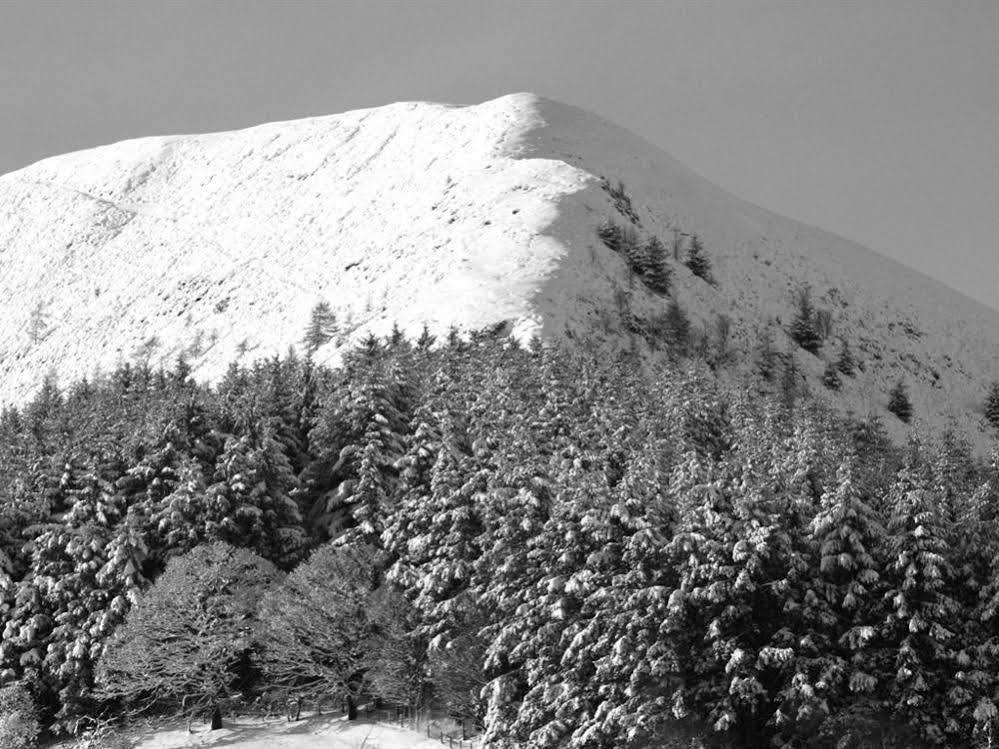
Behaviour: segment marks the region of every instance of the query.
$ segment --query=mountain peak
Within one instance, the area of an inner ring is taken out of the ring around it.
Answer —
[[[589,112],[530,93],[515,93],[469,107],[410,102],[212,134],[142,138],[46,159],[0,179],[0,402],[22,402],[37,387],[40,373],[56,371],[64,383],[141,355],[154,365],[188,355],[199,377],[217,379],[231,361],[275,354],[300,341],[313,305],[325,300],[340,319],[344,344],[398,325],[409,333],[479,328],[504,322],[516,337],[568,338],[599,347],[629,346],[629,317],[660,315],[669,300],[636,283],[624,259],[598,240],[596,228],[608,218],[630,226],[641,237],[681,243],[673,262],[675,299],[708,331],[722,314],[733,322],[733,343],[749,363],[761,331],[770,329],[783,344],[795,289],[807,286],[835,320],[831,341],[847,340],[864,360],[865,370],[836,397],[837,403],[862,414],[883,409],[888,382],[909,381],[917,414],[934,425],[953,418],[984,440],[976,409],[980,391],[997,375],[999,314],[860,246],[746,203],[704,180],[657,147]],[[690,236],[700,236],[711,258],[717,283],[712,286],[691,274],[681,262]],[[815,386],[823,359],[799,351],[800,368]],[[335,362],[339,348],[332,342],[316,355]]]

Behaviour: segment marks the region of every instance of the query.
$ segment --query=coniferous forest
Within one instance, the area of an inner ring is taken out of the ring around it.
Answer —
[[[2,699],[55,733],[140,715],[228,712],[272,692],[343,700],[352,714],[363,700],[442,710],[478,725],[487,746],[589,749],[691,745],[753,747],[993,746],[999,717],[999,460],[982,461],[953,433],[926,444],[892,445],[877,420],[847,421],[804,399],[783,399],[764,382],[731,387],[697,359],[652,361],[627,352],[610,359],[554,347],[521,347],[496,332],[468,337],[366,340],[334,371],[297,354],[236,366],[213,387],[198,383],[183,360],[167,371],[138,364],[61,388],[49,378],[31,402],[0,417],[0,590]]]

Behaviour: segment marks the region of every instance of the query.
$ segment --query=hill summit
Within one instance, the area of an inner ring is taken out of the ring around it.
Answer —
[[[55,157],[0,177],[0,403],[18,403],[29,397],[46,371],[66,382],[138,357],[157,365],[185,355],[199,378],[215,380],[233,360],[253,360],[300,344],[313,307],[325,301],[338,319],[338,335],[315,353],[319,360],[335,361],[341,346],[398,328],[413,335],[502,325],[517,338],[561,338],[600,348],[633,345],[636,319],[653,319],[675,300],[705,334],[727,325],[733,359],[748,371],[763,345],[774,346],[810,389],[857,415],[885,412],[893,384],[906,384],[916,426],[959,425],[980,445],[991,438],[981,413],[988,382],[999,377],[999,313],[857,244],[745,203],[703,179],[658,148],[591,113],[531,94],[514,94],[473,106],[404,103],[217,134],[144,138]],[[634,264],[599,238],[609,221],[640,241],[660,238],[673,280],[667,294],[635,281]],[[807,289],[813,306],[825,314],[823,339],[805,351],[790,336],[799,293]],[[859,366],[832,391],[822,385],[823,373],[845,343]],[[692,272],[688,255],[695,236],[711,265],[710,282]]]

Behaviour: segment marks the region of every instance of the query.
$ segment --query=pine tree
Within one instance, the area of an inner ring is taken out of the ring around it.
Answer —
[[[669,294],[671,287],[672,274],[666,259],[666,249],[657,237],[653,236],[646,245],[645,252],[648,265],[643,279],[652,291],[662,294]]]
[[[990,424],[997,429],[999,429],[999,382],[993,382],[990,386],[985,405],[985,417]]]
[[[685,263],[692,273],[703,280],[713,285],[714,283],[710,261],[707,255],[702,242],[698,235],[692,235]]]
[[[795,296],[796,313],[791,325],[790,336],[800,347],[813,354],[817,354],[821,343],[821,339],[816,324],[816,314],[811,298],[811,293],[808,287],[802,287],[797,292]]]
[[[652,266],[652,259],[650,253],[650,245],[641,241],[636,234],[627,238],[625,245],[626,259],[630,272],[645,282]]]
[[[890,392],[887,409],[904,423],[909,423],[913,414],[913,410],[904,381],[899,380]]]
[[[600,224],[597,230],[597,234],[600,239],[607,247],[615,252],[620,252],[622,249],[622,228],[610,219],[607,219]]]
[[[924,470],[918,466],[906,466],[899,474],[888,497],[892,514],[888,532],[887,552],[890,556],[885,576],[890,587],[884,598],[887,608],[885,631],[888,647],[896,653],[889,693],[890,704],[899,718],[918,729],[925,739],[934,743],[951,743],[960,726],[950,724],[947,718],[948,703],[963,699],[954,682],[959,665],[955,640],[957,604],[951,595],[954,574],[949,551],[951,533],[940,511],[940,498],[932,490]]]
[[[670,349],[680,355],[685,354],[690,343],[691,331],[690,321],[686,313],[674,298],[668,306],[664,321],[664,325],[667,341]]]
[[[825,369],[822,378],[822,382],[825,387],[831,390],[838,391],[842,385],[839,368],[833,363],[828,363]]]
[[[877,515],[863,495],[853,462],[847,459],[838,469],[836,484],[823,494],[819,510],[810,526],[810,535],[818,554],[818,566],[812,569],[822,619],[819,636],[822,640],[821,669],[826,676],[830,709],[834,715],[856,695],[875,695],[882,669],[871,647],[878,645],[882,562],[876,556],[883,547],[886,532]],[[843,731],[855,729],[847,725]]]
[[[843,338],[841,348],[835,366],[842,375],[851,376],[855,373],[856,365],[851,349],[847,340]]]
[[[338,326],[336,317],[329,304],[324,301],[319,301],[311,310],[309,323],[304,338],[304,343],[307,355],[311,357],[319,348],[335,338],[338,333]]]
[[[772,334],[768,325],[760,334],[759,339],[759,347],[756,361],[757,369],[763,379],[767,382],[772,382],[777,372],[778,360],[778,353],[775,348]]]

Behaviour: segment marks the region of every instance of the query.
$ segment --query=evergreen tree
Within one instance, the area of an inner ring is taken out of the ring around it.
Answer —
[[[304,338],[304,344],[307,355],[311,357],[319,348],[335,338],[338,333],[338,326],[335,314],[329,304],[325,301],[319,301],[311,310],[309,323]]]
[[[821,343],[821,339],[816,324],[816,313],[812,302],[810,289],[802,286],[795,295],[795,303],[796,309],[794,318],[791,325],[790,336],[800,347],[813,354],[817,354]]]
[[[840,374],[851,376],[855,373],[856,365],[851,349],[847,340],[843,339],[840,351],[835,365]]]
[[[825,698],[832,718],[825,730],[838,736],[856,735],[858,727],[838,718],[863,694],[876,701],[883,667],[876,649],[881,644],[879,635],[882,561],[877,556],[883,547],[886,532],[874,510],[864,498],[853,462],[849,460],[840,465],[835,486],[823,495],[819,510],[810,526],[810,535],[818,554],[818,566],[811,568],[817,599],[819,631],[814,635],[820,644],[819,671],[826,686]]]
[[[890,649],[896,653],[893,673],[888,693],[889,703],[899,718],[918,729],[924,738],[934,743],[949,743],[962,728],[947,719],[949,703],[966,701],[964,695],[951,689],[959,666],[954,640],[956,602],[951,596],[953,573],[949,558],[950,532],[941,516],[939,498],[931,489],[924,470],[912,465],[901,470],[889,496],[892,515],[888,531],[886,578],[890,587],[885,596],[887,611],[884,634]]]
[[[985,418],[994,428],[999,429],[999,382],[993,382],[990,386],[988,394],[985,403]]]
[[[681,355],[685,354],[690,343],[691,331],[691,326],[689,318],[676,299],[672,299],[668,306],[664,321],[664,326],[667,343],[671,351]]]
[[[887,408],[893,414],[900,420],[905,423],[909,423],[913,414],[913,410],[904,381],[899,380],[890,392]]]
[[[838,391],[842,385],[839,368],[833,363],[827,364],[822,377],[822,382],[825,387],[831,390]]]
[[[692,273],[703,280],[713,285],[714,283],[710,261],[705,250],[702,242],[698,235],[692,235],[685,263]]]
[[[671,288],[672,274],[666,258],[666,248],[657,237],[653,236],[646,245],[645,252],[647,267],[644,273],[644,279],[649,288],[660,294],[669,294]]]
[[[622,228],[610,219],[607,219],[600,224],[597,230],[597,234],[600,239],[607,247],[615,252],[620,252],[623,246],[622,241]]]

